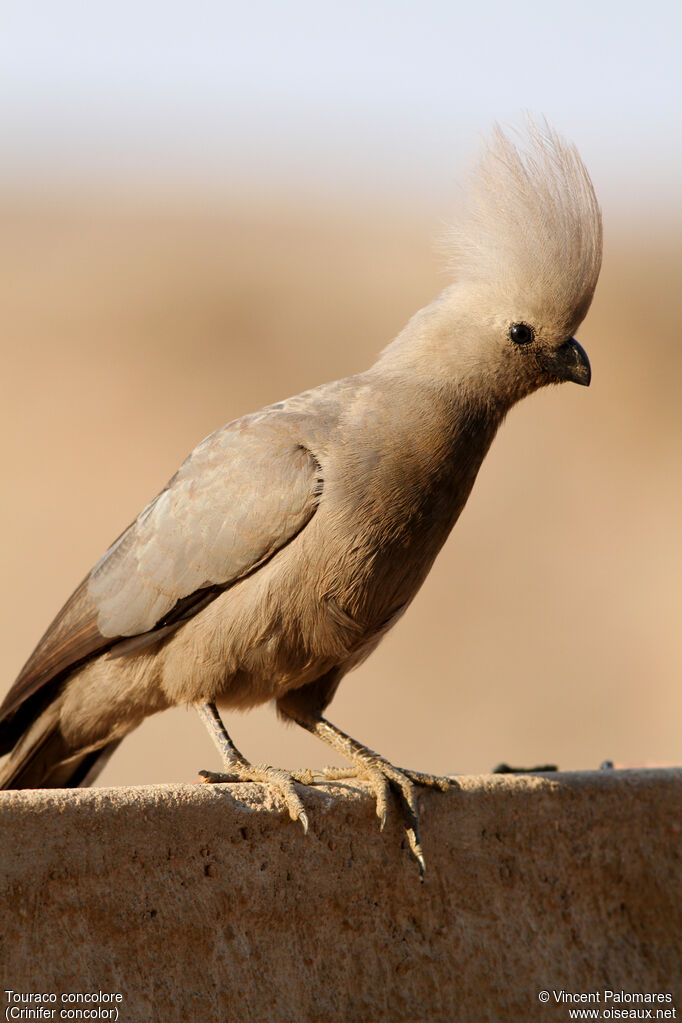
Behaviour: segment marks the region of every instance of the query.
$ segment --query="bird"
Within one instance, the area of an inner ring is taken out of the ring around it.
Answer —
[[[74,787],[91,784],[121,740],[148,716],[176,705],[195,705],[222,757],[224,772],[199,772],[206,783],[249,781],[273,786],[294,820],[309,828],[300,786],[322,777],[356,777],[368,781],[382,827],[393,797],[399,806],[412,853],[424,872],[416,793],[421,785],[447,790],[450,779],[397,767],[332,724],[324,714],[344,676],[363,662],[407,610],[462,511],[495,435],[511,407],[540,387],[567,382],[590,385],[590,361],[575,335],[591,304],[602,261],[602,216],[592,183],[578,151],[548,123],[529,117],[519,130],[493,128],[462,187],[459,205],[444,242],[449,282],[440,295],[413,316],[368,369],[278,402],[228,423],[199,443],[168,483],[106,551],[48,627],[0,708],[0,788]],[[349,768],[291,771],[250,763],[234,744],[220,714],[273,701],[282,719],[296,723],[348,758]]]

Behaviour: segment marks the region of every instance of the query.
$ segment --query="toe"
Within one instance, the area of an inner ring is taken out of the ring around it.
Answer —
[[[401,769],[401,772],[417,785],[421,785],[427,787],[437,788],[444,792],[448,791],[453,785],[453,780],[445,776],[438,776],[414,771],[407,769]]]
[[[293,775],[286,770],[269,767],[264,764],[253,768],[251,774],[252,780],[272,785],[281,795],[286,805],[290,816],[293,821],[300,820],[306,834],[308,830],[308,820],[303,803],[295,790]]]
[[[379,819],[380,825],[380,830],[384,829],[387,820],[390,788],[389,783],[385,775],[381,772],[377,770],[369,770],[365,776],[370,785],[370,787],[376,801],[376,814]]]
[[[419,865],[420,877],[423,881],[426,869],[425,859],[416,829],[407,827],[406,832],[410,848]]]
[[[198,773],[203,783],[210,784],[232,783],[241,780],[239,775],[232,773],[219,773],[206,770],[200,770]]]
[[[300,821],[305,834],[309,833],[309,821],[302,801],[295,790],[294,783],[295,779],[307,784],[314,779],[311,771],[303,771],[294,773],[264,765],[255,765],[235,763],[229,765],[232,769],[227,773],[217,773],[209,771],[199,771],[203,783],[214,784],[229,782],[253,782],[271,786],[280,794],[293,821]]]

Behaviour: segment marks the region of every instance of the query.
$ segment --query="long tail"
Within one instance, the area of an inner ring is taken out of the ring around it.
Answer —
[[[16,744],[0,768],[0,789],[20,789],[84,787],[92,784],[103,768],[121,740],[117,739],[102,747],[74,755],[62,736],[59,724],[59,698],[49,704],[18,740]]]

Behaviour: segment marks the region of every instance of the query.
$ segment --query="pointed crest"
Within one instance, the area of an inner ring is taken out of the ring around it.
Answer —
[[[527,116],[525,130],[517,132],[517,142],[497,125],[469,179],[458,218],[446,235],[445,244],[448,266],[457,281],[494,287],[509,297],[541,309],[549,302],[568,325],[583,318],[589,306],[601,267],[602,239],[601,214],[589,175],[575,147],[565,142],[546,122],[537,123]]]

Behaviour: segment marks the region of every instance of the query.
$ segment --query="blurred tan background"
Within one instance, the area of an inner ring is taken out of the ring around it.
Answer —
[[[542,112],[577,143],[595,180],[606,219],[604,268],[592,310],[579,335],[593,364],[590,390],[569,385],[533,396],[511,413],[486,461],[466,510],[416,602],[368,663],[345,679],[329,711],[331,720],[400,764],[449,772],[488,771],[496,762],[556,762],[565,768],[596,767],[606,757],[625,764],[681,761],[681,710],[682,312],[681,143],[669,126],[679,122],[682,76],[677,51],[682,8],[672,3],[597,5],[579,0],[564,12],[525,0],[514,6],[486,0],[470,11],[434,0],[413,8],[371,0],[361,8],[266,0],[253,3],[47,4],[13,6],[0,35],[0,320],[2,448],[0,694],[5,692],[58,608],[113,539],[159,489],[198,441],[223,423],[262,405],[367,366],[410,317],[447,283],[433,249],[455,195],[457,174],[495,118],[517,121],[524,106]],[[216,766],[216,755],[196,715],[181,708],[152,719],[125,741],[99,780],[106,784],[194,779],[199,768]],[[286,728],[265,708],[226,722],[249,757],[287,766],[325,764],[329,754],[314,739]]]

